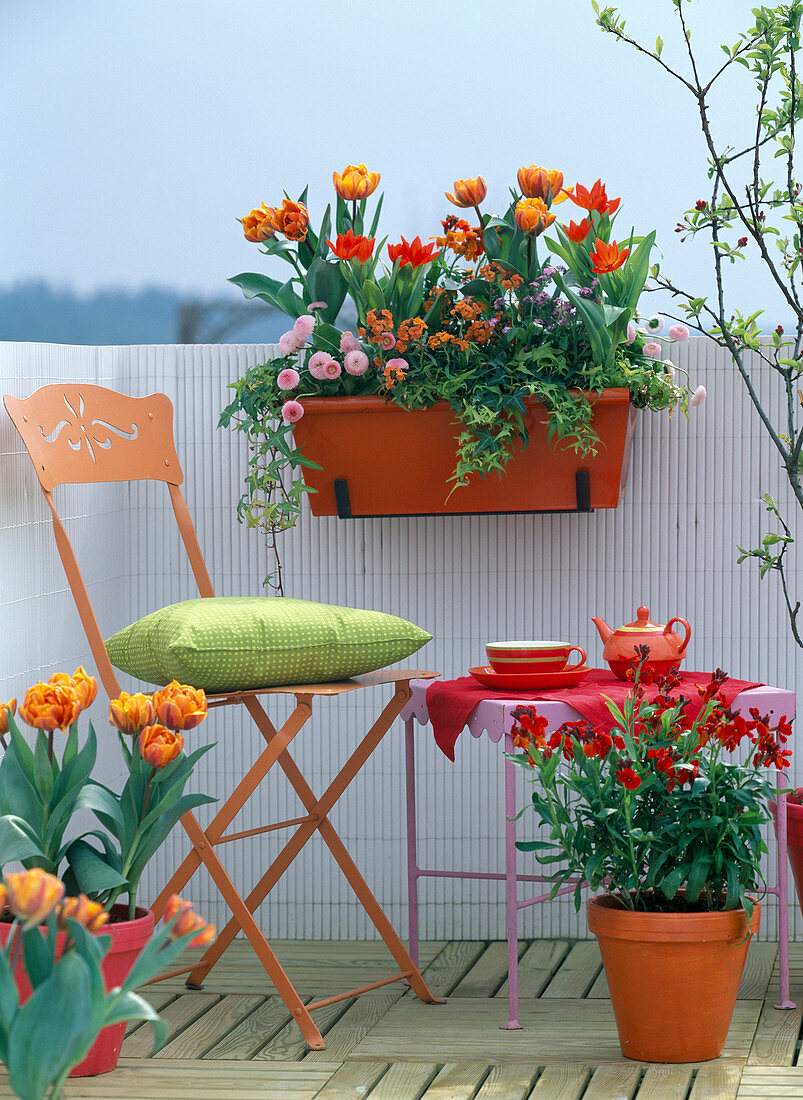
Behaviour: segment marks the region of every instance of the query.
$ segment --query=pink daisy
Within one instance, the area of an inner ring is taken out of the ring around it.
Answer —
[[[312,333],[315,326],[315,318],[309,314],[305,314],[296,319],[293,326],[293,331],[300,344],[305,343]]]
[[[331,358],[323,365],[323,377],[327,379],[335,379],[340,377],[342,370],[341,365],[335,359]]]
[[[632,322],[628,322],[627,329],[627,333],[624,341],[627,345],[632,344],[635,339],[636,335],[636,330],[635,326]]]
[[[671,326],[668,330],[668,335],[670,339],[680,342],[687,340],[690,335],[690,330],[683,324],[679,323]]]
[[[300,420],[304,414],[303,406],[297,400],[287,400],[282,407],[282,417],[286,423],[294,423]]]
[[[700,385],[694,392],[689,402],[692,407],[700,406],[707,397],[707,392],[704,386]]]
[[[321,301],[315,301],[310,303],[308,307],[310,311],[324,310],[328,308],[328,303]]]
[[[362,375],[368,370],[369,364],[369,358],[362,350],[351,350],[345,356],[344,362],[345,370],[352,375]]]
[[[300,345],[298,340],[293,330],[289,330],[281,335],[278,342],[279,350],[283,356],[291,354],[299,349]]]
[[[299,385],[300,379],[300,374],[294,369],[288,368],[281,371],[277,377],[277,385],[280,390],[290,390],[295,388]]]
[[[396,342],[395,336],[390,332],[383,332],[379,337],[379,344],[383,350],[390,350],[395,346]]]
[[[309,371],[312,376],[318,380],[322,380],[329,376],[324,371],[325,366],[332,356],[323,351],[317,351],[310,356],[307,365]]]
[[[340,349],[341,353],[345,354],[351,351],[360,350],[360,342],[350,331],[346,331],[341,335],[340,344]]]
[[[651,357],[658,357],[662,352],[662,345],[655,341],[647,341],[643,346],[643,353]]]

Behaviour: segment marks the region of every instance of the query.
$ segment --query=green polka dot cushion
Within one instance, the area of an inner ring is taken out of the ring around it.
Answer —
[[[119,669],[149,683],[163,685],[174,679],[212,692],[338,680],[387,666],[408,656],[432,639],[430,634],[404,619],[380,612],[348,608],[283,597],[218,597],[193,599],[170,605],[146,616],[111,636],[105,643],[111,662]]]

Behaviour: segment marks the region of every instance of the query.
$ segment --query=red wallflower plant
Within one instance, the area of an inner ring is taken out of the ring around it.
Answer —
[[[621,709],[609,701],[610,722],[598,727],[582,719],[548,732],[546,719],[532,706],[518,706],[513,712],[514,761],[530,771],[533,781],[532,804],[544,832],[537,840],[518,842],[519,849],[536,852],[540,861],[552,869],[553,895],[571,878],[582,877],[589,886],[617,896],[628,909],[718,910],[740,907],[752,910],[752,897],[763,885],[759,859],[767,851],[761,828],[769,819],[767,805],[774,792],[766,770],[788,768],[792,751],[785,747],[793,729],[785,716],[774,722],[754,709],[747,715],[732,712],[722,700],[721,690],[728,676],[720,669],[698,686],[695,700],[678,695],[678,671],[652,676],[644,666],[649,647],[638,647],[632,669],[633,687]],[[579,910],[582,886],[577,887],[574,900]]]

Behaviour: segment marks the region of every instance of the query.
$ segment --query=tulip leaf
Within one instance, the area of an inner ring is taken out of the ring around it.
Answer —
[[[23,938],[24,968],[33,989],[38,988],[49,976],[53,969],[55,962],[55,921],[50,921],[54,934],[50,941],[46,940],[42,928],[36,926],[24,932]]]
[[[276,299],[280,309],[291,317],[295,318],[306,312],[303,300],[296,292],[293,285],[295,280],[291,278],[284,283],[276,293]]]
[[[108,856],[100,852],[92,845],[82,838],[78,838],[69,845],[66,852],[66,856],[80,891],[91,897],[118,888],[125,888],[129,881],[123,876],[109,863]]]
[[[384,194],[379,196],[374,214],[369,231],[367,235],[369,237],[374,238],[377,232],[381,210],[383,204]]]
[[[0,1062],[7,1064],[7,1034],[17,1010],[18,1002],[18,993],[16,983],[10,968],[8,957],[5,950],[0,950]],[[12,930],[9,940],[19,934],[18,930]]]
[[[161,1020],[156,1010],[140,996],[133,992],[122,992],[109,999],[110,1003],[104,1014],[104,1027],[117,1023],[133,1020],[141,1020],[151,1023],[154,1033],[154,1044],[152,1053],[156,1052],[164,1043],[167,1033],[167,1024]]]
[[[326,321],[333,323],[341,309],[347,293],[347,284],[338,263],[331,263],[317,257],[311,265],[307,275],[305,296],[308,303],[314,301],[326,301],[326,309],[321,312]]]
[[[258,296],[276,307],[277,303],[276,294],[282,285],[281,281],[258,273],[242,273],[226,280],[241,288],[245,299],[251,299]]]
[[[31,836],[31,828],[23,818],[13,815],[5,815],[0,818],[0,869],[7,863],[45,857],[41,847]]]
[[[502,251],[498,235],[493,224],[489,224],[484,230],[482,235],[483,247],[489,260],[501,259]],[[499,219],[491,219],[491,223],[497,223]]]
[[[98,782],[91,780],[81,790],[75,804],[75,809],[88,809],[94,812],[105,828],[109,829],[119,839],[123,826],[123,817],[117,797],[113,792]]]
[[[363,285],[363,295],[369,308],[378,311],[387,308],[385,297],[380,287],[374,280],[366,279]]]

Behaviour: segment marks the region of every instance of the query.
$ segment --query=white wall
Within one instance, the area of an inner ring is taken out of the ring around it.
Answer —
[[[454,677],[484,660],[484,643],[493,636],[567,636],[587,648],[590,663],[600,665],[602,646],[589,616],[602,615],[614,626],[633,619],[638,604],[649,604],[654,622],[681,614],[694,628],[687,666],[708,671],[719,665],[735,676],[795,688],[800,655],[790,638],[779,586],[773,576],[760,583],[753,565],[736,566],[737,544],[756,546],[766,521],[759,495],[769,490],[782,502],[789,497],[779,466],[735,375],[703,340],[674,347],[694,386],[705,383],[710,399],[686,419],[653,413],[639,415],[625,501],[618,509],[591,514],[361,519],[314,518],[308,513],[284,541],[287,595],[392,612],[426,626],[435,639],[410,661]],[[246,461],[241,438],[216,428],[229,383],[273,351],[265,346],[70,347],[57,345],[0,344],[0,387],[22,397],[56,379],[93,381],[137,396],[163,390],[176,406],[176,435],[191,509],[218,594],[259,594],[267,560],[258,535],[237,525],[234,510]],[[0,412],[0,699],[21,694],[35,679],[91,661],[63,576],[38,484],[9,418]],[[105,633],[160,605],[196,594],[172,529],[162,486],[57,489]],[[421,862],[431,866],[501,870],[503,824],[500,747],[461,735],[454,766],[435,747],[427,728],[418,727]],[[406,930],[403,736],[398,724],[331,817],[395,925]],[[259,914],[264,927],[273,937],[355,938],[374,934],[322,844],[315,837]],[[502,885],[429,881],[422,884],[422,933],[428,937],[500,938],[505,934]],[[378,694],[365,692],[319,703],[316,715],[293,752],[315,790],[321,790],[378,707]],[[218,742],[193,780],[196,788],[225,795],[259,749],[260,740],[230,707],[201,726],[197,737]],[[284,834],[271,834],[221,849],[236,881],[245,891],[258,878]],[[576,916],[568,898],[524,913],[521,936],[586,935],[584,915]],[[277,773],[237,822],[242,830],[301,812]],[[144,892],[149,897],[188,848],[179,829],[150,868]],[[226,916],[204,871],[185,892],[219,925]],[[107,782],[119,780],[116,747],[109,743],[102,770]],[[776,935],[776,904],[768,900],[762,935]],[[274,699],[270,714],[280,722],[290,706]],[[803,594],[800,568],[790,574],[791,591]],[[107,729],[101,701],[94,708],[98,732]],[[792,525],[800,534],[800,518],[790,505]],[[774,387],[756,375],[762,393]]]

